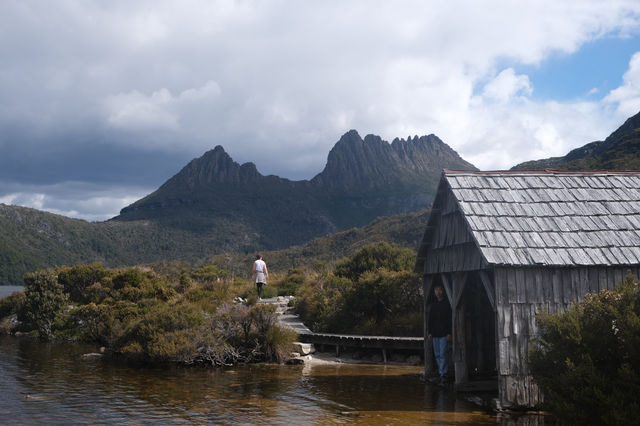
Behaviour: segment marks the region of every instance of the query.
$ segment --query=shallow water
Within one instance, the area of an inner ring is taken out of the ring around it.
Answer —
[[[81,354],[96,351],[96,347],[73,344],[47,344],[28,338],[0,337],[0,418],[13,424],[58,424],[69,423],[92,424],[143,424],[160,423],[183,424],[354,424],[497,424],[498,418],[440,388],[422,383],[419,378],[420,367],[369,365],[307,365],[303,366],[251,365],[225,369],[207,368],[144,368],[110,361],[82,360]]]

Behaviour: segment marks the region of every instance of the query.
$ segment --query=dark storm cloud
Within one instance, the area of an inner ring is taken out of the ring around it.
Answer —
[[[11,181],[29,184],[48,184],[67,181],[86,181],[104,184],[112,183],[118,185],[128,184],[140,186],[157,187],[177,172],[193,158],[192,154],[185,152],[152,151],[140,149],[135,146],[115,146],[100,140],[89,140],[83,143],[71,143],[66,139],[49,141],[46,145],[34,145],[27,143],[6,151],[7,155],[0,158],[0,180],[7,182]]]

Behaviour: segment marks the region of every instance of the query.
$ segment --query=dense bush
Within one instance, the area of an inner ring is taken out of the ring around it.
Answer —
[[[336,276],[344,277],[356,282],[364,272],[375,271],[382,268],[391,271],[395,271],[412,270],[415,263],[415,252],[409,249],[396,247],[386,242],[378,242],[364,247],[351,256],[343,260],[336,265],[334,272]]]
[[[350,257],[340,261],[332,273],[317,273],[315,277],[308,279],[298,292],[296,309],[305,322],[312,330],[339,333],[406,336],[411,335],[419,336],[423,334],[422,314],[422,287],[418,276],[411,271],[415,262],[415,253],[410,250],[395,247],[387,243],[376,243],[363,248]]]
[[[219,281],[224,278],[228,276],[229,272],[227,270],[219,268],[218,266],[211,264],[196,269],[191,273],[192,278],[200,282],[211,281]]]
[[[58,282],[63,286],[64,292],[68,294],[71,302],[88,303],[86,289],[92,285],[101,281],[110,274],[100,263],[94,263],[89,265],[84,264],[70,267],[62,267],[56,268],[55,272],[58,278]]]
[[[300,287],[302,286],[305,281],[305,275],[301,268],[290,268],[285,276],[280,280],[275,283],[277,290],[277,296],[284,296],[295,295]]]
[[[54,321],[58,320],[62,315],[67,302],[67,297],[63,290],[63,286],[58,282],[57,277],[53,271],[47,270],[40,270],[26,274],[24,278],[25,288],[24,292],[25,296],[24,311],[26,319],[38,332],[40,337],[47,340],[53,336],[53,327]]]
[[[19,326],[18,318],[24,318],[24,314],[25,296],[24,292],[14,292],[10,295],[0,299],[0,334],[10,334],[17,324]]]
[[[325,279],[315,280],[309,280],[299,291],[295,307],[296,311],[311,330],[318,332],[343,332],[345,324],[341,324],[337,313],[343,311],[345,296],[354,285],[349,279],[329,275]]]
[[[411,271],[393,271],[381,270],[376,272],[365,273],[346,295],[342,308],[337,314],[340,323],[344,325],[344,331],[355,334],[365,333],[379,335],[423,336],[423,314],[422,287],[419,277]]]
[[[534,345],[530,354],[530,366],[532,374],[544,391],[545,402],[556,415],[575,424],[600,424],[621,425],[640,424],[640,319],[640,283],[628,275],[624,282],[616,290],[605,290],[598,294],[587,294],[583,303],[576,304],[560,314],[542,314],[537,318],[541,328],[541,337]]]
[[[280,361],[291,351],[291,344],[296,338],[295,332],[278,327],[275,306],[267,305],[248,306],[230,303],[232,298],[249,286],[246,282],[227,279],[211,268],[202,269],[193,279],[185,273],[173,279],[144,268],[106,269],[98,264],[59,268],[55,270],[39,271],[25,275],[25,292],[2,300],[0,304],[0,318],[23,311],[23,324],[34,329],[44,338],[61,337],[105,345],[110,352],[131,359],[147,362],[175,362],[183,364],[206,363],[218,365],[230,365],[237,362]],[[216,279],[212,280],[209,273],[215,273]]]
[[[3,318],[13,314],[17,315],[21,313],[24,305],[25,299],[24,292],[13,292],[12,294],[6,297],[0,299],[0,318]]]

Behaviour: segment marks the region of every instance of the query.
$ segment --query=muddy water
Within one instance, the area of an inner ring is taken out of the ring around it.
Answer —
[[[300,366],[254,365],[223,369],[201,368],[144,368],[114,362],[81,359],[81,354],[96,351],[94,347],[79,345],[46,344],[26,338],[0,337],[0,419],[15,424],[151,424],[304,424],[496,424],[502,421],[440,388],[420,383],[418,367],[368,365],[310,365]]]

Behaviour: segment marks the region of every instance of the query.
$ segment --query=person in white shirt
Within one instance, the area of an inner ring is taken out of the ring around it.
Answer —
[[[268,274],[266,263],[262,259],[262,255],[256,254],[256,259],[253,264],[252,273],[253,280],[257,287],[258,297],[261,301],[262,290],[262,286],[267,284]]]

